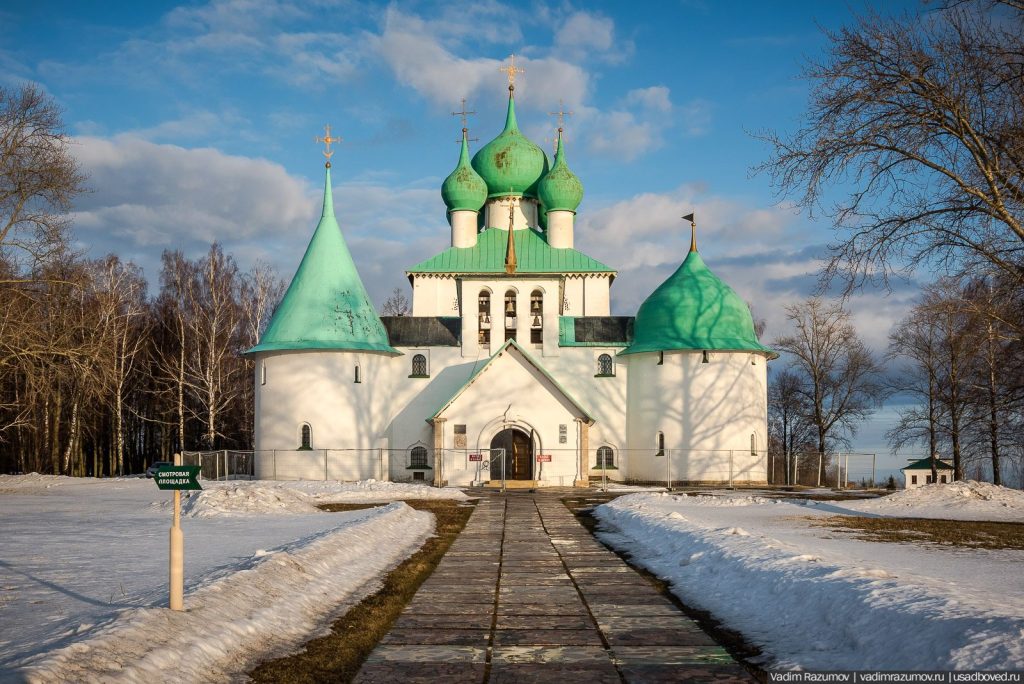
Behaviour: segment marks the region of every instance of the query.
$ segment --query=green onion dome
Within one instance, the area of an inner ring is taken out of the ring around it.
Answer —
[[[456,169],[446,178],[441,187],[441,195],[444,202],[449,211],[468,210],[479,211],[486,201],[488,194],[488,188],[484,180],[472,167],[469,160],[467,136],[464,128],[460,157]]]
[[[746,304],[732,289],[709,270],[694,246],[680,267],[651,294],[639,308],[634,324],[634,337],[632,343],[622,354],[677,350],[700,350],[759,351],[774,357],[775,353],[760,344],[755,333],[751,312]]]
[[[519,131],[515,114],[514,99],[510,91],[507,117],[505,127],[501,134],[481,148],[472,158],[472,166],[486,182],[489,198],[513,195],[536,198],[536,185],[547,169],[547,159],[542,149],[528,139]]]
[[[575,212],[583,197],[583,188],[579,179],[569,168],[565,161],[564,151],[561,134],[559,129],[558,144],[554,164],[549,172],[538,182],[537,195],[544,207],[544,212],[562,210]]]

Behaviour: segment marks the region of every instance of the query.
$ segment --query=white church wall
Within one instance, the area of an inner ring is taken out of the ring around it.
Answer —
[[[513,223],[514,230],[530,229],[538,227],[538,208],[536,200],[523,197],[514,198],[515,204]],[[489,199],[485,205],[485,226],[507,230],[509,223],[509,211],[510,197]]]
[[[532,431],[535,441],[535,454],[552,454],[550,463],[531,462],[532,474],[543,484],[557,486],[571,486],[578,477],[578,432],[575,420],[575,408],[561,397],[561,393],[550,380],[511,350],[506,353],[476,379],[473,384],[444,411],[444,449],[454,449],[454,425],[466,425],[467,447],[452,454],[444,478],[452,485],[468,485],[478,474],[476,463],[468,460],[468,454],[488,449],[494,436],[507,427],[517,427],[529,435]],[[567,444],[558,444],[559,425],[567,425]]]
[[[459,303],[455,277],[439,277],[416,275],[413,278],[413,287],[412,316],[433,316],[454,317],[459,315]]]
[[[431,443],[430,427],[423,421],[472,373],[473,362],[464,363],[457,347],[434,347],[429,350],[430,378],[410,378],[412,353],[394,357],[381,354],[329,351],[309,351],[272,353],[261,356],[266,365],[266,384],[257,385],[255,449],[263,455],[279,450],[276,462],[277,477],[291,479],[324,479],[322,451],[319,455],[296,451],[300,444],[301,424],[310,424],[312,449],[400,450],[388,465],[392,475],[406,477],[404,451],[419,439]],[[257,477],[273,477],[269,462],[257,462]],[[360,383],[353,382],[357,363],[360,370]],[[293,471],[288,471],[285,462],[290,459],[295,465]],[[319,457],[319,467],[311,465]]]
[[[702,351],[665,352],[663,365],[658,365],[658,353],[629,355],[627,436],[630,450],[630,476],[641,480],[663,480],[670,474],[673,480],[698,481],[726,481],[731,475],[734,481],[762,482],[766,480],[765,448],[767,435],[766,413],[767,393],[765,357],[747,352],[708,352],[708,363],[702,363]],[[664,435],[665,456],[657,457],[659,432]],[[756,445],[755,454],[751,453],[751,435]]]

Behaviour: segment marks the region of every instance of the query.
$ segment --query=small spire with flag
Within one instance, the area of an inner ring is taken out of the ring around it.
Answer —
[[[696,239],[695,228],[696,230],[695,216],[694,212],[689,214],[681,217],[684,221],[691,221],[691,239],[690,252],[697,252]]]

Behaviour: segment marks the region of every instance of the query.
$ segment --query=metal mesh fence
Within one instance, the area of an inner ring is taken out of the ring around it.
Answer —
[[[250,451],[230,450],[218,450],[214,451],[188,451],[182,452],[182,465],[200,465],[199,478],[205,480],[246,480],[254,478],[254,452]]]
[[[736,450],[624,450],[602,446],[588,450],[584,459],[576,449],[552,449],[525,457],[529,463],[520,462],[524,456],[508,454],[503,450],[443,449],[440,460],[431,448],[424,446],[410,449],[326,449],[246,451],[238,450],[188,451],[182,453],[183,465],[199,465],[202,480],[237,480],[241,479],[358,481],[365,480],[420,481],[469,486],[504,480],[529,480],[545,486],[572,486],[581,479],[600,485],[624,484],[677,486],[687,484],[788,485],[848,488],[886,485],[876,479],[876,454],[847,452],[828,454],[803,452],[787,455],[764,451]]]

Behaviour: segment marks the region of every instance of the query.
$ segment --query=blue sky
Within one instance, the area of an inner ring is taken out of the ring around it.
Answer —
[[[770,152],[753,134],[766,129],[794,131],[804,110],[809,86],[800,76],[803,64],[827,48],[824,32],[852,22],[854,13],[873,7],[886,12],[921,11],[917,0],[876,5],[839,2],[720,2],[689,0],[641,3],[370,2],[229,0],[203,3],[7,2],[0,11],[0,83],[37,82],[59,102],[91,189],[75,207],[75,236],[83,249],[96,256],[113,251],[140,264],[154,283],[162,249],[179,249],[198,257],[215,238],[246,268],[257,259],[267,260],[290,279],[316,222],[324,161],[314,140],[328,122],[344,140],[332,160],[336,210],[364,282],[378,304],[392,288],[406,286],[402,270],[444,248],[449,235],[438,187],[457,161],[460,99],[466,97],[475,148],[497,135],[503,124],[508,82],[498,68],[512,51],[526,71],[517,79],[517,111],[521,128],[540,145],[553,135],[560,99],[573,114],[566,123],[568,160],[587,190],[578,215],[576,247],[620,270],[612,292],[614,313],[629,314],[683,260],[690,235],[679,216],[696,210],[701,251],[708,265],[734,287],[768,323],[767,341],[785,332],[784,306],[809,294],[831,230],[827,220],[811,220],[775,195],[767,177],[751,172]],[[892,293],[864,291],[849,302],[861,335],[880,352],[891,324],[906,311],[915,288],[902,286]],[[882,434],[894,418],[890,406],[854,442],[858,450],[886,451]]]

